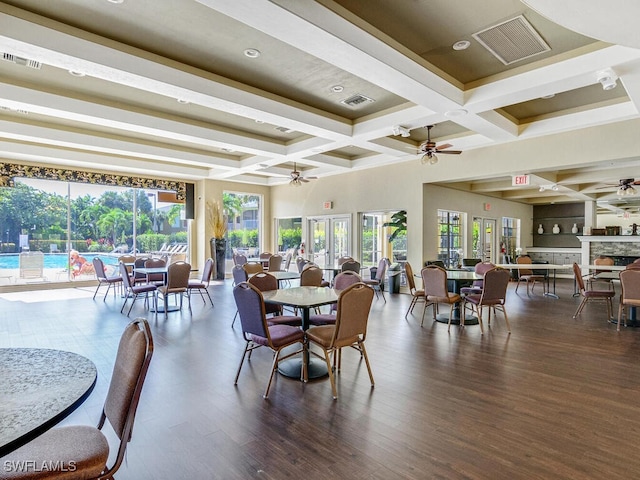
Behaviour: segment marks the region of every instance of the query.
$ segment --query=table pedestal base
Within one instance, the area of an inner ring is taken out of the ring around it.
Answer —
[[[302,372],[302,356],[298,356],[278,363],[278,372],[283,375],[290,378],[300,379]],[[328,375],[326,364],[323,360],[315,359],[310,359],[307,365],[307,370],[308,378],[311,379],[320,378]]]

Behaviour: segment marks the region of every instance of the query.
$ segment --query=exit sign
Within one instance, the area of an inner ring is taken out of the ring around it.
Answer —
[[[526,174],[522,175],[520,175],[512,176],[512,186],[523,186],[530,185],[530,176]]]

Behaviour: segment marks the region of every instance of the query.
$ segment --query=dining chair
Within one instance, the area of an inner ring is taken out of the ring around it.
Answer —
[[[582,300],[573,316],[574,319],[580,314],[587,303],[595,301],[604,301],[607,306],[608,318],[612,319],[612,299],[615,295],[614,290],[610,288],[605,290],[586,289],[581,270],[577,263],[573,263],[573,267],[574,277]]]
[[[32,464],[67,467],[65,471],[41,470],[30,468],[14,468],[6,477],[0,473],[0,478],[24,479],[53,478],[76,479],[111,479],[122,464],[128,443],[132,437],[132,431],[136,412],[149,365],[153,354],[153,341],[148,322],[142,318],[137,318],[126,326],[120,339],[109,387],[97,427],[85,425],[74,425],[52,428],[25,445],[4,456],[2,460],[5,465],[28,465]],[[102,430],[107,420],[119,440],[116,454],[112,456],[112,465],[108,465],[110,448],[109,439],[113,435],[105,435]]]
[[[273,360],[269,379],[263,397],[267,399],[273,378],[280,361],[304,352],[305,335],[302,329],[291,325],[282,324],[276,325],[268,325],[266,316],[264,298],[258,288],[246,281],[234,286],[233,293],[239,314],[244,338],[246,343],[234,382],[237,385],[241,370],[245,359],[250,360],[251,355],[254,350],[264,346],[273,351]],[[300,347],[281,356],[283,349],[300,343]],[[306,368],[306,362],[302,362],[301,380],[306,379],[307,375]]]
[[[337,291],[341,291],[354,284],[362,282],[362,280],[359,274],[355,272],[347,270],[339,273],[334,279],[333,289]],[[330,313],[322,313],[310,315],[309,320],[309,325],[318,325],[335,324],[336,318],[337,303],[330,304]]]
[[[148,304],[149,293],[153,293],[154,305],[157,311],[157,298],[155,294],[158,286],[151,284],[134,284],[132,278],[129,274],[127,268],[124,263],[120,262],[119,267],[124,289],[124,301],[121,310],[122,314],[129,298],[132,298],[132,302],[127,313],[128,317],[136,301],[140,297],[145,297],[145,308]]]
[[[302,319],[296,315],[283,315],[283,309],[282,305],[272,304],[265,304],[265,315],[274,315],[266,318],[269,325],[282,324],[298,326],[302,326]],[[279,288],[278,281],[276,277],[267,272],[262,272],[252,276],[248,280],[248,282],[262,292],[276,290]]]
[[[425,295],[425,306],[422,317],[421,326],[423,326],[424,316],[428,306],[432,306],[433,314],[433,318],[435,321],[439,303],[446,303],[450,305],[448,325],[449,332],[454,309],[456,304],[462,300],[461,296],[457,293],[448,291],[447,280],[447,273],[445,269],[435,265],[430,265],[422,268],[421,272],[421,276],[423,280]]]
[[[247,257],[243,254],[238,253],[234,253],[232,259],[233,257],[233,261],[234,265],[243,265],[247,263]]]
[[[620,272],[619,276],[621,285],[621,291],[618,311],[617,328],[619,332],[621,323],[624,321],[624,325],[626,326],[626,308],[636,308],[640,307],[640,269],[635,269],[631,268]]]
[[[153,273],[151,274],[146,274],[146,283],[150,283],[159,286],[164,285],[165,281],[165,273]],[[166,267],[166,263],[163,259],[157,258],[147,259],[144,263],[144,268],[159,268]]]
[[[300,275],[300,286],[309,286],[326,287],[330,284],[323,279],[323,273],[321,269],[316,265],[312,264],[307,264],[303,269]]]
[[[528,296],[530,292],[530,284],[531,286],[531,292],[532,294],[536,283],[541,283],[543,287],[543,293],[546,292],[546,275],[534,273],[534,271],[530,269],[518,269],[518,279],[515,291],[517,293],[520,282],[526,282],[527,292]],[[532,264],[531,258],[527,255],[521,255],[516,258],[516,263],[518,264],[525,265]]]
[[[461,321],[461,326],[464,326],[466,309],[470,307],[471,313],[477,312],[478,321],[482,334],[484,333],[482,312],[483,306],[488,308],[487,324],[490,328],[491,316],[492,310],[496,316],[496,310],[500,310],[504,317],[509,335],[511,333],[510,326],[505,308],[505,304],[508,286],[511,276],[509,271],[498,267],[494,267],[484,273],[484,282],[480,293],[471,293],[463,297]]]
[[[132,255],[126,254],[127,255],[122,255],[118,257],[118,262],[120,263],[121,262],[125,264],[129,273],[129,275],[133,275],[133,266],[135,263],[136,257]]]
[[[157,288],[157,295],[162,298],[165,318],[167,318],[169,297],[172,295],[180,298],[179,307],[181,311],[183,303],[183,297],[187,296],[189,311],[191,311],[191,306],[190,297],[188,293],[189,278],[191,273],[191,264],[182,261],[168,265],[167,274],[167,283]],[[158,308],[156,308],[156,316],[157,318]]]
[[[248,276],[247,272],[244,267],[244,265],[236,264],[232,269],[233,286],[239,285],[240,283],[248,281]],[[238,311],[237,309],[232,322],[232,328],[233,328],[238,315]]]
[[[264,271],[264,269],[261,263],[257,262],[249,262],[242,265],[242,266],[248,275],[259,273]]]
[[[136,257],[134,262],[133,273],[133,282],[137,284],[138,283],[147,283],[147,278],[146,274],[136,272],[136,269],[144,267],[147,260],[150,260],[150,257]]]
[[[425,301],[425,293],[424,289],[417,289],[415,282],[414,274],[411,266],[409,262],[405,262],[405,273],[410,293],[412,297],[410,304],[405,314],[405,318],[407,318],[408,314],[412,312],[417,302],[421,301]]]
[[[459,290],[462,295],[471,294],[479,294],[482,292],[483,282],[483,278],[479,278],[474,280],[471,286],[463,287]],[[483,277],[486,272],[496,267],[494,263],[488,262],[480,262],[475,264],[474,269],[476,274]]]
[[[282,267],[283,257],[279,255],[271,255],[268,260],[268,264],[267,269],[269,271],[281,271]]]
[[[386,299],[384,295],[383,284],[387,268],[389,264],[388,258],[382,258],[378,263],[375,278],[371,279],[364,279],[363,282],[367,285],[374,289],[376,297],[377,299],[379,291],[381,295],[386,304]]]
[[[366,365],[372,388],[375,384],[365,345],[368,320],[374,294],[373,290],[363,283],[359,282],[348,287],[340,292],[337,303],[336,320],[334,324],[313,326],[308,329],[306,334],[309,345],[308,353],[321,358],[323,357],[310,348],[312,344],[321,348],[327,366],[334,400],[338,398],[334,372],[334,367],[337,373],[341,368],[342,349],[346,347],[352,347],[359,351]],[[332,368],[330,357],[334,354],[334,363]],[[337,352],[337,363],[335,358]]]
[[[260,262],[262,265],[264,270],[268,270],[268,263],[270,258],[273,254],[269,252],[263,252],[258,255]]]
[[[212,306],[214,306],[213,301],[208,289],[213,271],[214,262],[212,258],[208,258],[205,262],[202,275],[200,279],[189,279],[188,286],[188,291],[189,297],[193,290],[197,291],[201,296],[204,303],[206,304],[206,300],[204,296],[203,291],[204,291],[209,299]]]
[[[352,271],[358,274],[360,274],[361,264],[355,260],[353,259],[349,259],[347,260],[341,264],[341,270],[342,272],[347,271]]]
[[[337,263],[338,266],[342,266],[345,262],[352,260],[355,260],[350,256],[342,256],[338,258]]]
[[[593,283],[598,281],[602,282],[611,283],[611,279],[598,278],[598,275],[602,273],[608,273],[612,271],[608,269],[604,268],[602,269],[598,269],[593,271],[589,277],[588,281],[590,288],[593,288]],[[593,260],[594,265],[603,266],[613,266],[615,262],[613,258],[601,255]]]
[[[107,275],[104,263],[100,258],[96,256],[92,261],[98,282],[99,282],[93,296],[94,300],[101,286],[106,284],[108,287],[102,300],[105,301],[109,291],[112,285],[114,288],[114,299],[115,297],[116,289],[116,285],[121,286],[123,281],[121,275]]]
[[[296,261],[296,265],[298,270],[298,273],[302,273],[303,270],[306,265],[310,263],[310,261],[302,257],[297,257]]]

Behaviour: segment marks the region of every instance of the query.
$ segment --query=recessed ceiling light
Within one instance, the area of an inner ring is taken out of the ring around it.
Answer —
[[[72,75],[73,76],[80,77],[84,77],[86,74],[83,72],[75,70],[68,70],[68,73]]]
[[[258,50],[254,48],[249,48],[244,50],[244,55],[249,58],[258,58],[261,54],[262,53]]]
[[[124,3],[124,0],[106,0],[110,3],[116,4],[120,4]]]
[[[445,112],[445,116],[450,117],[458,117],[466,115],[469,112],[465,109],[455,109],[457,110],[452,110]]]
[[[178,103],[183,104],[188,104],[189,102],[188,100],[180,98],[176,99]]]
[[[554,95],[556,94],[548,94],[550,95],[545,95],[539,98],[544,99],[550,99],[556,96]]]
[[[470,47],[470,42],[466,40],[460,40],[462,41],[458,41],[453,44],[452,48],[457,51],[465,50]]]
[[[331,87],[331,91],[335,93],[339,93],[344,91],[344,87],[341,85],[335,85]]]
[[[266,123],[264,121],[259,119],[255,119],[255,123],[260,124]]]

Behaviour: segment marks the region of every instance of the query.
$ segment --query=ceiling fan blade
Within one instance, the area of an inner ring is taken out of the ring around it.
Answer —
[[[446,143],[447,144],[443,144],[436,147],[436,150],[440,150],[449,148],[453,146],[452,144]]]
[[[437,153],[440,154],[460,154],[463,152],[459,150],[438,150]]]
[[[310,176],[308,177],[304,177],[307,178],[309,180],[314,180],[320,178],[316,176]]]
[[[301,182],[308,183],[309,181],[309,180],[303,177],[299,177],[301,178],[299,179]]]

